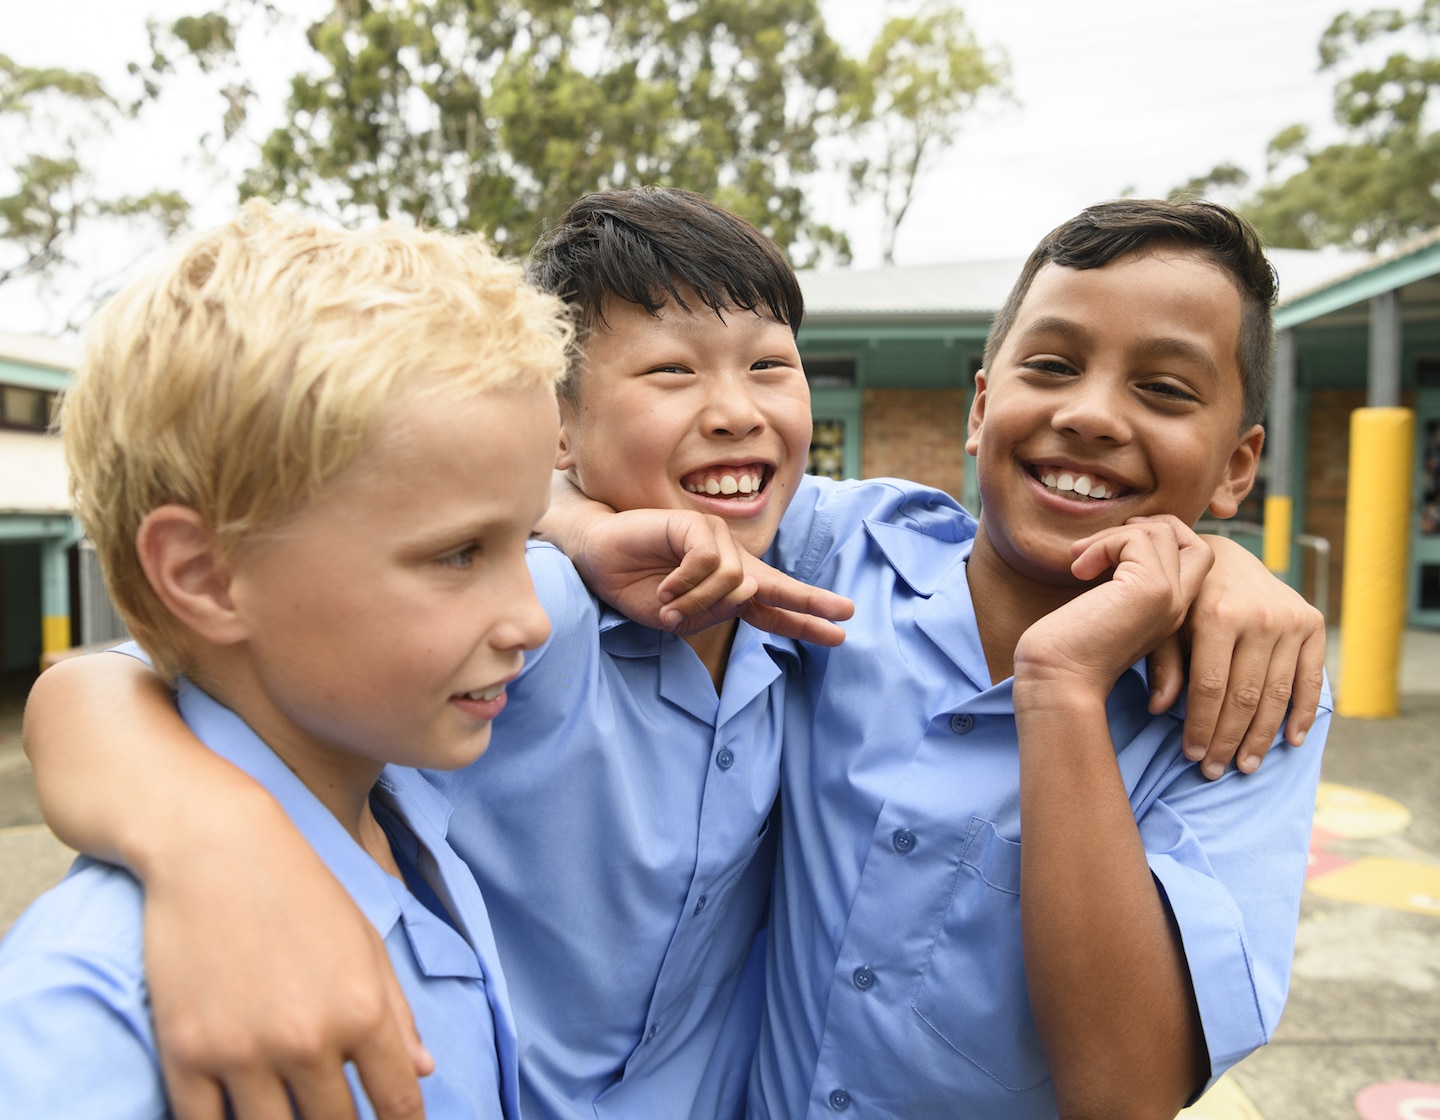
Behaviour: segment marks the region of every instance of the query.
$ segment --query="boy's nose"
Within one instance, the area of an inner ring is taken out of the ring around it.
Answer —
[[[501,649],[532,650],[544,643],[551,634],[551,623],[536,595],[527,565],[522,562],[504,595],[503,616],[496,627],[492,639],[494,646]]]
[[[714,378],[709,384],[704,423],[707,430],[716,435],[745,436],[764,426],[764,416],[749,385],[744,378]]]
[[[1087,377],[1063,393],[1052,417],[1052,427],[1058,431],[1070,433],[1083,439],[1122,442],[1129,438],[1129,425],[1125,415],[1126,394]]]

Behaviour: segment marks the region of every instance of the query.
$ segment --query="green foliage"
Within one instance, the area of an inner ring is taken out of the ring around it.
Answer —
[[[862,137],[869,133],[879,154],[850,164],[850,183],[855,197],[873,193],[881,199],[884,218],[883,261],[892,265],[897,232],[913,200],[922,174],[957,137],[964,117],[985,92],[1005,95],[1008,64],[1002,52],[981,48],[961,11],[945,0],[927,0],[914,14],[889,18],[861,68],[846,106],[854,112]]]
[[[189,210],[184,198],[174,191],[157,191],[142,195],[107,195],[98,190],[80,157],[88,141],[127,115],[94,74],[51,68],[29,68],[0,54],[0,119],[8,136],[17,140],[17,154],[11,158],[0,206],[0,284],[26,276],[48,273],[66,262],[67,244],[81,226],[97,218],[157,220],[167,234],[182,226]]]
[[[500,247],[518,254],[528,249],[545,222],[586,191],[646,183],[682,186],[704,193],[751,219],[804,263],[823,254],[848,257],[845,237],[809,216],[803,180],[819,167],[815,147],[833,123],[855,71],[826,31],[817,0],[353,0],[338,0],[306,33],[311,63],[292,78],[284,122],[265,137],[240,192],[294,201],[354,222],[393,216],[444,227],[485,230]],[[193,52],[209,73],[233,72],[227,137],[243,128],[252,92],[244,82],[242,22],[263,9],[255,0],[229,0],[220,10],[173,24],[156,49],[156,74],[173,65],[169,53]]]
[[[1423,0],[1414,12],[1388,8],[1357,14],[1342,11],[1324,32],[1319,44],[1320,70],[1337,73],[1332,112],[1344,135],[1334,143],[1315,144],[1309,129],[1297,123],[1279,132],[1267,147],[1267,178],[1240,207],[1272,245],[1312,249],[1331,244],[1376,251],[1440,226],[1440,135],[1430,125],[1435,116],[1428,103],[1440,85],[1440,61],[1432,47],[1440,27],[1440,0]]]

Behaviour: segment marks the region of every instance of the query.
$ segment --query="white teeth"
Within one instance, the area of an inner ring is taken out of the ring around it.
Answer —
[[[1040,476],[1040,481],[1048,488],[1062,492],[1072,492],[1082,497],[1087,497],[1094,500],[1103,500],[1113,496],[1106,486],[1086,475],[1078,475],[1067,472],[1049,472]]]
[[[484,689],[476,690],[464,694],[465,699],[475,700],[490,701],[495,699],[504,692],[505,686],[501,684]]]
[[[722,496],[748,495],[761,492],[763,484],[763,474],[750,472],[741,474],[723,474],[717,477],[713,476],[706,478],[703,482],[685,483],[684,487],[688,492],[713,496]]]

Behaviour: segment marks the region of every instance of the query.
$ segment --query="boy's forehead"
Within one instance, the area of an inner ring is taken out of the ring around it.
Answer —
[[[1009,336],[1013,340],[1035,330],[1067,330],[1093,340],[1176,332],[1205,338],[1216,358],[1231,366],[1237,357],[1243,306],[1239,289],[1227,272],[1207,254],[1187,247],[1162,246],[1142,249],[1116,258],[1101,267],[1084,269],[1048,262],[1037,271],[1017,310]]]

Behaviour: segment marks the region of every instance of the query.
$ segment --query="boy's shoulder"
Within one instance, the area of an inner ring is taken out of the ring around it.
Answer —
[[[60,961],[85,962],[84,969],[108,990],[115,991],[143,984],[143,888],[126,869],[82,856],[77,858],[63,880],[36,898],[16,922],[0,946],[0,990],[12,995],[17,978],[23,976],[29,986],[47,982],[40,969],[53,977]],[[57,963],[50,967],[37,963],[47,959]]]
[[[943,555],[953,555],[952,546],[974,539],[976,520],[947,492],[896,477],[838,481],[805,475],[781,523],[771,555],[773,564],[802,581],[824,583],[825,568],[847,547],[857,542],[875,541],[893,562],[902,542],[913,535],[919,548],[926,548],[924,541],[934,542]]]

